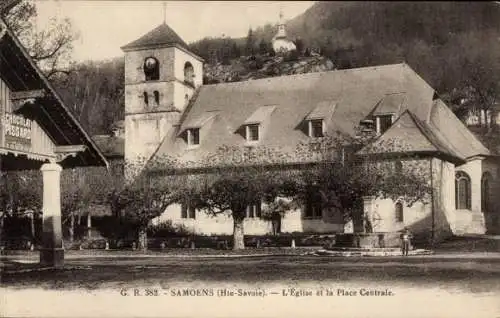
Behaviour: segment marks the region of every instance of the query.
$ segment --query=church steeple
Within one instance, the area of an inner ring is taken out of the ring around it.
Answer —
[[[291,41],[287,39],[286,28],[286,24],[284,18],[283,12],[280,8],[278,27],[277,34],[273,37],[272,41],[273,49],[276,54],[284,54],[291,51],[296,50],[295,44]]]
[[[286,38],[286,25],[284,19],[283,12],[280,8],[278,27],[278,29],[277,33],[274,38],[276,39],[285,38]]]
[[[190,51],[188,46],[176,32],[164,22],[138,39],[122,47],[125,54],[125,161],[130,162],[149,158],[156,150],[169,130],[178,124],[181,114],[197,88],[202,85],[203,73],[203,59]],[[128,169],[126,173],[126,177],[132,177],[133,171]]]

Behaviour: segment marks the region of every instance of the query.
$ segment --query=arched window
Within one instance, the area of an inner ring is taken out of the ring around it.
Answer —
[[[184,81],[189,84],[194,85],[194,79],[195,75],[194,73],[194,69],[191,63],[190,62],[186,62],[184,66]]]
[[[156,105],[159,105],[160,103],[160,95],[158,91],[154,91],[154,97]]]
[[[455,186],[455,197],[456,209],[471,209],[471,185],[470,178],[464,171],[460,171],[456,173]]]
[[[143,71],[144,69],[145,79],[146,81],[157,80],[159,80],[159,63],[157,59],[153,57],[148,57],[144,60]]]
[[[147,92],[143,92],[143,96],[144,102],[147,106],[149,103],[148,94]]]
[[[402,202],[398,201],[395,205],[395,213],[396,221],[398,222],[402,222],[404,221],[403,210],[403,206]]]
[[[490,208],[490,188],[491,174],[487,172],[483,173],[481,181],[481,208],[483,212],[489,212]]]

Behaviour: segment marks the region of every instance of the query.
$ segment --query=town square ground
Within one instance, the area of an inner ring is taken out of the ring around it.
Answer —
[[[231,251],[219,254],[185,250],[142,253],[130,251],[68,251],[64,269],[29,270],[29,262],[36,262],[36,256],[28,253],[2,256],[3,270],[1,277],[1,290],[10,292],[4,294],[5,313],[14,310],[24,316],[48,314],[66,316],[75,310],[70,304],[78,302],[78,313],[83,316],[95,316],[94,308],[101,308],[99,313],[119,317],[133,313],[142,316],[204,316],[223,316],[254,317],[273,312],[277,315],[288,313],[287,317],[301,317],[314,308],[315,316],[330,316],[332,310],[343,310],[343,317],[359,317],[369,307],[371,317],[433,317],[437,313],[443,318],[442,306],[447,306],[446,314],[450,317],[471,317],[471,308],[477,308],[472,317],[497,317],[500,313],[500,253],[495,245],[484,249],[476,247],[476,251],[438,248],[434,255],[379,257],[336,257],[303,255],[304,249],[293,253],[285,249],[278,255],[256,255],[247,250],[245,255],[233,255]],[[56,312],[47,305],[35,305],[43,300],[58,306]],[[33,299],[20,307],[14,303],[27,297]],[[246,306],[253,307],[252,311],[243,310]],[[232,307],[240,306],[239,311]]]

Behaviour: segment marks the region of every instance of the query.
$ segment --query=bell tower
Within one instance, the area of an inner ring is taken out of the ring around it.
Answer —
[[[121,48],[125,54],[125,160],[129,163],[138,162],[145,163],[158,147],[165,136],[172,126],[177,124],[181,114],[198,87],[202,85],[203,74],[203,59],[190,51],[187,45],[167,24],[163,23],[143,36]]]

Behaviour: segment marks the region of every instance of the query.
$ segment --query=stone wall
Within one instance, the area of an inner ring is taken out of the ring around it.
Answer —
[[[141,83],[145,81],[145,77],[143,69],[144,60],[148,57],[155,57],[159,62],[160,66],[159,81],[163,82],[175,80],[175,51],[179,49],[170,46],[169,48],[141,50],[128,52],[125,55],[125,85]]]
[[[180,114],[176,112],[168,112],[164,113],[150,113],[131,115],[127,115],[125,119],[125,162],[132,162],[139,158],[149,158],[158,147],[168,131],[179,119]]]

